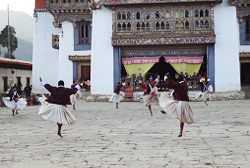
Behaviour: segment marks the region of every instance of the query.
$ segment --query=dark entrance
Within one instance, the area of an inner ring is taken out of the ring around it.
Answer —
[[[8,77],[3,77],[4,87],[4,91],[7,91],[8,87]]]
[[[160,58],[159,62],[154,65],[148,72],[155,75],[156,77],[156,75],[160,75],[161,79],[163,79],[165,74],[166,74],[168,71],[174,80],[174,75],[176,72],[172,66],[168,63],[166,63],[164,57],[160,57]]]
[[[84,80],[90,80],[90,66],[81,66],[81,78]]]
[[[244,85],[249,85],[250,83],[250,74],[249,76],[250,72],[250,63],[241,63],[241,84]]]

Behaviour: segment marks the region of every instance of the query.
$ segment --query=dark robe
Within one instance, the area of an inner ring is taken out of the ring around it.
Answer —
[[[114,93],[119,94],[120,90],[122,86],[121,84],[117,84],[115,88]]]
[[[71,94],[75,94],[76,93],[78,89],[76,88],[71,89],[63,87],[54,87],[48,84],[44,84],[46,85],[44,86],[51,94],[47,100],[46,101],[50,103],[62,105],[67,106],[65,105],[69,105],[71,104],[70,100],[70,96]]]
[[[173,96],[175,100],[182,101],[189,101],[188,92],[188,87],[186,83],[184,82],[182,83],[174,82],[167,80],[166,85],[166,87],[173,89],[174,89],[174,91]]]

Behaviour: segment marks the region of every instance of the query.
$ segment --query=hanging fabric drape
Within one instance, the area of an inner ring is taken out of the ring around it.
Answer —
[[[186,72],[190,75],[191,75],[195,72],[196,73],[198,73],[199,70],[203,61],[204,56],[202,55],[165,55],[164,54],[165,62],[170,63],[170,64],[175,70],[179,75],[181,72],[186,73]]]
[[[143,77],[151,68],[152,68],[155,63],[159,62],[160,55],[152,56],[147,56],[142,55],[138,56],[126,56],[122,57],[122,62],[125,68],[127,73],[130,77],[134,74],[136,74],[136,76],[139,76],[140,72]]]

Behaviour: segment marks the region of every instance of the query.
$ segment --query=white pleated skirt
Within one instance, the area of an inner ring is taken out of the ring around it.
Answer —
[[[62,125],[67,125],[74,124],[76,119],[74,116],[65,106],[56,104],[49,103],[47,102],[45,97],[41,97],[38,99],[41,103],[41,107],[39,109],[38,115],[42,117],[43,119],[57,123],[64,124]]]
[[[208,99],[208,92],[206,91],[204,92],[199,92],[196,98],[198,101],[198,99],[202,99],[203,101],[207,101]]]
[[[143,97],[144,105],[147,106],[151,105],[152,101],[152,97],[149,93],[148,95],[144,95]]]
[[[26,107],[27,103],[23,98],[18,99],[18,100],[16,103],[14,100],[10,101],[10,97],[3,97],[3,99],[2,97],[3,101],[7,107],[12,109],[13,110],[22,110]]]
[[[81,92],[79,91],[77,91],[77,93],[70,95],[70,100],[72,105],[75,105],[77,101],[77,99],[78,101],[81,95]]]
[[[191,108],[188,102],[186,101],[178,101],[173,99],[166,93],[162,93],[159,98],[159,104],[164,110],[167,114],[173,118],[178,119],[180,122],[190,124],[194,123],[194,116]]]
[[[113,103],[117,103],[125,99],[124,98],[121,94],[119,94],[113,93],[110,99],[109,98],[109,102]]]

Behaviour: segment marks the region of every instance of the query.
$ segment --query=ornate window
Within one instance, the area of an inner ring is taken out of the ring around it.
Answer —
[[[156,30],[159,30],[160,29],[160,25],[158,21],[156,24]]]
[[[202,21],[200,21],[200,28],[204,28],[204,22]]]
[[[189,11],[187,9],[185,12],[185,18],[188,18],[189,16]]]
[[[165,18],[170,18],[170,14],[169,11],[166,11]]]
[[[125,31],[126,29],[126,24],[124,22],[122,25],[122,30]]]
[[[155,16],[156,19],[159,19],[160,17],[159,11],[156,11]]]
[[[209,17],[209,10],[207,8],[205,11],[205,17]]]
[[[209,5],[205,5],[185,6],[187,5],[179,6],[168,6],[170,5],[164,6],[157,6],[154,8],[147,8],[135,7],[131,8],[123,7],[116,7],[115,12],[113,16],[114,21],[113,24],[113,34],[121,36],[122,35],[130,35],[138,33],[142,35],[145,33],[150,34],[159,34],[159,32],[163,32],[175,34],[176,33],[180,34],[180,32],[183,33],[182,29],[185,29],[185,34],[192,34],[192,31],[196,31],[195,34],[199,34],[199,30],[206,34],[208,34],[212,32],[211,26],[213,25],[213,19],[211,15],[212,13],[211,11],[213,7]],[[122,34],[115,34],[120,33]]]
[[[139,22],[137,24],[137,30],[140,30],[141,28],[141,26]]]
[[[127,25],[127,30],[130,31],[131,29],[131,24],[129,22]]]
[[[121,25],[122,24],[118,23],[117,28],[118,31],[121,31]]]
[[[151,23],[147,22],[146,27],[147,30],[150,30],[150,24]]]
[[[185,29],[189,29],[189,22],[187,20],[185,23]]]
[[[89,26],[88,22],[79,22],[78,27],[79,25],[78,29],[79,33],[79,44],[88,44],[90,43],[89,36],[90,38],[89,33]]]
[[[209,23],[206,19],[205,24],[205,28],[209,28]]]
[[[127,20],[131,20],[131,13],[129,11],[127,14]]]
[[[126,20],[126,13],[124,11],[122,14],[122,20]]]
[[[145,14],[143,10],[141,13],[141,19],[145,19]]]
[[[170,25],[169,22],[166,22],[166,29],[170,29]]]
[[[59,49],[59,35],[56,35],[52,34],[52,47],[55,49]]]
[[[136,17],[136,19],[140,19],[140,12],[137,12]]]
[[[200,17],[204,17],[204,13],[202,9],[200,12]]]
[[[119,11],[117,14],[117,20],[121,20],[121,13]]]
[[[195,10],[195,17],[199,17],[199,13],[198,10]]]
[[[146,19],[150,19],[150,12],[147,12],[146,15]]]

